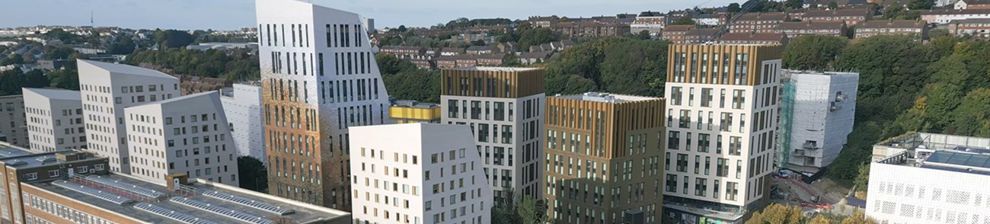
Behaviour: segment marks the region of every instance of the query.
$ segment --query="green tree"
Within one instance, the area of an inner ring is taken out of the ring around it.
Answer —
[[[874,220],[867,218],[864,212],[860,210],[856,210],[852,215],[845,218],[841,221],[841,224],[873,224],[877,223]]]
[[[804,2],[803,0],[786,0],[784,4],[785,4],[785,6],[791,9],[799,9],[803,8]]]
[[[932,0],[911,0],[908,4],[908,8],[912,10],[916,10],[931,9],[934,5],[934,1]]]
[[[838,8],[838,3],[834,1],[830,1],[828,4],[828,8],[833,10]]]
[[[61,70],[57,70],[47,74],[51,86],[57,88],[73,90],[79,90],[79,81],[77,71],[74,69],[65,69]]]
[[[689,17],[685,16],[683,17],[678,18],[671,23],[671,25],[694,25],[697,23]]]
[[[607,38],[582,43],[552,58],[547,65],[547,94],[571,94],[589,91],[602,91],[620,94],[655,96],[662,95],[662,87],[658,88],[650,83],[662,82],[665,77],[667,42],[656,40],[641,40],[630,38]]]
[[[553,31],[547,28],[522,28],[517,31],[517,38],[516,38],[519,49],[525,50],[532,46],[549,43],[560,40],[560,34]]]
[[[857,191],[866,191],[868,186],[868,182],[870,169],[870,165],[868,164],[864,164],[859,166],[859,170],[855,180],[854,179],[854,184],[856,188]]]
[[[778,204],[771,204],[762,210],[754,213],[745,223],[748,224],[798,224],[802,223],[803,217],[802,218],[801,208],[797,207]]]
[[[156,43],[158,43],[160,48],[181,48],[193,43],[194,39],[193,35],[185,31],[173,30],[156,30],[153,35]]]
[[[263,163],[257,159],[247,156],[241,156],[237,158],[238,174],[240,178],[239,183],[240,187],[258,192],[267,193],[268,184],[267,181],[267,170]]]
[[[516,213],[519,217],[519,223],[524,224],[536,224],[543,223],[546,219],[545,212],[546,210],[541,208],[537,205],[537,201],[531,198],[523,198],[516,207]]]
[[[806,223],[810,224],[831,224],[832,222],[831,218],[828,217],[824,215],[819,214],[817,215],[816,215]]]
[[[730,12],[734,13],[739,12],[741,11],[740,4],[738,3],[730,3],[727,8],[727,11]]]
[[[956,134],[970,136],[990,137],[990,88],[979,88],[968,93],[959,106],[951,115],[956,118],[953,125]]]
[[[785,68],[803,70],[826,70],[830,69],[840,53],[844,49],[848,42],[846,38],[830,36],[811,35],[794,38],[785,48],[783,55],[783,63]]]
[[[439,72],[420,69],[408,61],[399,59],[393,56],[380,54],[376,56],[382,76],[383,82],[389,92],[390,96],[399,99],[415,100],[425,102],[439,103],[440,83],[440,76]]]
[[[647,40],[652,39],[652,36],[648,30],[644,30],[637,33],[636,37],[641,40]]]

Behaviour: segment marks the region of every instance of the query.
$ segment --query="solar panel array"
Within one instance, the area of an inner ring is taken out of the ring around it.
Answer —
[[[52,182],[53,185],[57,186],[77,192],[98,198],[118,205],[122,205],[133,201],[133,200],[114,194],[77,184],[62,180]]]
[[[147,197],[154,198],[158,198],[164,196],[164,193],[162,192],[132,184],[109,178],[104,178],[100,176],[87,176],[85,179],[105,185],[134,193],[140,195]]]
[[[932,155],[927,158],[926,162],[930,162],[950,164],[975,167],[982,168],[990,168],[990,155],[982,154],[977,154],[948,151],[943,150],[941,151],[935,151]]]
[[[205,191],[202,195],[209,197],[230,202],[253,208],[264,211],[279,215],[285,215],[293,213],[293,210],[289,209],[263,202],[227,193],[218,191]]]
[[[175,203],[211,212],[245,222],[257,224],[274,224],[275,222],[271,220],[236,210],[200,201],[179,196],[171,197],[170,201]]]
[[[153,204],[141,202],[134,205],[134,208],[161,216],[184,223],[189,224],[218,224],[215,222],[188,215],[166,208],[158,206]]]

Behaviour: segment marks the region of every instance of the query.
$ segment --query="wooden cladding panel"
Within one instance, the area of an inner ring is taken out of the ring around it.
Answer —
[[[504,69],[482,70],[471,68],[466,69],[448,69],[442,70],[441,85],[441,94],[446,95],[502,98],[518,98],[543,93],[545,92],[544,82],[545,70],[541,69],[532,69],[513,71],[508,68]]]
[[[591,145],[595,146],[602,142],[605,158],[608,159],[625,156],[625,150],[627,142],[623,140],[629,132],[647,129],[656,129],[655,133],[660,133],[665,121],[665,99],[658,98],[654,100],[631,101],[612,103],[574,99],[563,97],[547,97],[546,128],[569,133],[580,133],[586,136],[591,136]],[[598,117],[599,111],[604,124],[597,128]],[[594,135],[602,128],[603,136]]]
[[[667,81],[670,82],[732,85],[741,71],[737,71],[737,54],[747,53],[748,57],[746,64],[746,79],[742,85],[759,85],[763,71],[762,63],[769,60],[776,60],[781,59],[782,47],[773,45],[720,45],[698,44],[671,44],[668,49],[668,62]],[[677,57],[682,54],[686,54],[682,62],[685,69],[684,80],[676,81],[675,76],[678,68]],[[720,82],[719,77],[725,64],[723,58],[725,54],[730,55],[728,63],[728,77],[725,83]],[[702,59],[705,54],[709,55],[708,61]],[[713,54],[718,54],[720,58],[713,58]],[[698,56],[696,60],[692,60],[694,54]]]

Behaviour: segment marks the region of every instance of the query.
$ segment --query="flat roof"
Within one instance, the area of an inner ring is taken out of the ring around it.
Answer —
[[[591,92],[586,92],[588,93],[569,95],[561,95],[555,96],[560,98],[580,100],[587,101],[602,102],[607,103],[617,103],[632,102],[641,101],[656,100],[660,98],[639,96],[625,95],[613,94],[609,93]]]
[[[118,174],[100,175],[76,176],[67,180],[59,180],[28,184],[64,197],[70,198],[89,205],[118,213],[136,219],[153,223],[182,223],[172,218],[151,212],[151,210],[163,211],[163,214],[173,213],[186,218],[199,220],[203,223],[281,223],[284,219],[291,223],[311,223],[339,219],[351,220],[349,213],[316,206],[257,193],[247,193],[234,187],[224,186],[217,186],[199,179],[194,183],[184,186],[182,191],[170,191],[164,187],[135,179],[128,176]],[[112,198],[122,198],[122,200],[109,200],[94,196],[94,190]],[[254,221],[249,222],[218,212],[228,212]],[[157,198],[143,196],[138,192],[151,192],[146,195],[161,195]],[[206,205],[207,209],[194,207],[197,205]],[[273,210],[289,213],[281,215],[277,214]],[[259,207],[275,206],[268,210]],[[247,203],[254,203],[262,206],[252,206]]]
[[[79,91],[68,90],[62,89],[40,88],[23,88],[24,91],[28,91],[51,99],[70,100],[74,100],[81,101],[81,96]]]
[[[177,79],[177,78],[162,72],[156,70],[135,66],[123,64],[106,63],[104,62],[85,60],[79,59],[78,61],[83,63],[92,65],[112,73],[119,73],[133,75],[138,75],[142,76],[162,78]]]
[[[13,157],[18,157],[22,156],[31,155],[32,153],[27,149],[26,149],[16,146],[10,144],[5,142],[0,142],[0,159],[5,159]]]
[[[453,70],[476,71],[493,71],[512,72],[516,72],[531,71],[540,70],[541,68],[519,67],[467,67],[463,68],[454,68],[449,70]]]

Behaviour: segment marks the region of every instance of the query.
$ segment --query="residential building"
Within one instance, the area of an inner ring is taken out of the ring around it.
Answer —
[[[921,11],[921,19],[930,24],[942,25],[950,23],[957,20],[978,19],[990,19],[990,9],[967,9],[963,10],[945,9],[936,9],[938,10]]]
[[[267,158],[265,150],[266,141],[263,123],[263,111],[261,105],[262,94],[260,83],[254,82],[250,83],[245,83],[233,84],[231,89],[221,91],[221,95],[220,99],[230,130],[230,137],[239,156],[248,156],[257,159],[263,163],[267,164]]]
[[[92,152],[98,156],[109,158],[110,171],[128,174],[131,170],[126,121],[124,109],[131,106],[168,99],[180,96],[179,79],[157,71],[134,66],[83,60],[77,60],[80,84],[80,92],[82,103],[87,144],[85,151]]]
[[[496,48],[489,46],[471,46],[466,49],[466,53],[470,55],[487,55],[492,54],[496,52]]]
[[[852,132],[854,121],[859,74],[847,72],[814,72],[785,70],[782,81],[779,133],[777,163],[777,167],[786,167],[790,169],[808,174],[817,173],[834,161],[846,145],[848,135]]]
[[[990,221],[990,213],[987,212],[990,207],[990,188],[985,187],[990,180],[990,139],[973,137],[925,133],[908,133],[881,142],[874,146],[874,160],[870,165],[869,183],[866,204],[866,216],[880,223],[966,223]]]
[[[696,29],[688,30],[684,36],[684,41],[680,43],[693,44],[709,43],[715,41],[720,30],[716,28],[700,28]]]
[[[953,9],[961,10],[970,9],[990,9],[990,0],[959,0],[953,5]]]
[[[95,157],[90,153],[67,150],[34,154],[30,153],[26,149],[0,144],[0,150],[3,154],[0,158],[0,169],[4,170],[0,176],[6,180],[0,183],[0,188],[3,192],[0,196],[0,219],[4,223],[45,223],[36,221],[38,215],[34,209],[25,209],[26,206],[30,208],[33,202],[22,196],[29,183],[48,181],[67,178],[87,174],[107,174],[109,168],[107,158]],[[81,223],[78,218],[72,222],[65,221],[61,222],[52,220],[55,223]],[[49,214],[68,216],[63,213],[54,213]]]
[[[787,20],[787,14],[780,12],[768,12],[766,13],[747,13],[737,16],[737,18],[729,24],[729,32],[736,33],[745,33],[756,32],[758,33],[775,32],[780,24]]]
[[[6,96],[0,96],[0,141],[11,143],[11,144],[23,147],[30,147],[29,135],[23,97],[22,95],[10,95]]]
[[[723,12],[711,14],[700,14],[691,16],[691,20],[695,22],[695,24],[708,27],[725,25],[728,19],[729,15]]]
[[[379,48],[379,54],[390,55],[402,59],[422,59],[425,55],[425,48],[420,47],[404,46],[383,46]]]
[[[822,21],[841,21],[845,22],[847,26],[855,26],[872,18],[873,12],[871,8],[867,7],[859,7],[857,8],[842,8],[826,10],[810,10],[803,15],[802,20],[807,21],[821,22]]]
[[[421,69],[433,69],[433,65],[430,60],[422,59],[411,59],[413,60],[408,60],[412,63],[418,68]]]
[[[473,56],[477,62],[477,66],[502,66],[503,64],[503,58],[504,60],[506,54],[502,53],[497,53],[495,54],[490,54]]]
[[[389,111],[390,118],[397,123],[401,124],[406,123],[440,123],[441,119],[441,108],[439,104],[419,102],[412,100],[393,100]]]
[[[990,39],[990,18],[985,19],[972,19],[958,20],[951,22],[948,26],[949,32],[957,36],[968,36],[981,39]]]
[[[551,57],[552,52],[548,51],[539,51],[535,52],[527,52],[519,53],[517,56],[522,64],[529,65],[543,63]]]
[[[91,169],[87,174],[63,175],[54,178],[37,175],[39,180],[20,183],[17,196],[11,195],[11,201],[20,201],[23,206],[14,210],[23,212],[23,223],[115,223],[138,224],[164,223],[283,223],[342,224],[352,223],[350,213],[294,201],[202,179],[189,179],[183,174],[168,175],[168,187],[146,182],[125,174],[109,174]]]
[[[735,45],[744,44],[769,45],[785,45],[788,39],[787,36],[781,33],[726,33],[721,36],[717,41],[721,44],[737,44]]]
[[[661,149],[664,140],[663,136],[664,99],[590,92],[585,94],[547,97],[546,117],[545,194],[548,223],[661,223],[661,212],[663,208],[663,193],[660,189],[664,172],[660,167],[664,159]]]
[[[550,26],[550,29],[561,34],[566,37],[589,37],[591,38],[602,37],[621,36],[630,33],[631,28],[629,24],[624,24],[612,21],[588,20],[579,19],[574,21],[565,21],[556,23]]]
[[[841,21],[819,21],[815,22],[811,21],[805,21],[801,22],[785,22],[779,25],[778,32],[788,35],[786,36],[792,39],[800,36],[811,35],[846,37],[848,30],[846,24]]]
[[[870,20],[872,21],[867,21],[859,25],[855,30],[855,38],[866,38],[879,35],[905,35],[912,36],[923,39],[927,39],[928,27],[926,23],[922,21],[908,20]]]
[[[833,0],[804,0],[803,4],[803,8],[828,8],[834,2],[836,6],[840,8],[844,8],[852,6],[857,6],[866,5],[868,2],[865,0],[837,0],[839,1]]]
[[[391,123],[388,118],[389,95],[386,90],[369,41],[359,15],[300,0],[257,0],[256,5],[259,30],[259,49],[262,87],[262,106],[265,112],[264,119],[269,190],[269,194],[341,210],[351,209],[348,127]]]
[[[458,67],[457,60],[460,56],[441,56],[436,59],[436,67],[439,69],[447,69],[456,68]]]
[[[696,29],[696,26],[692,25],[668,25],[661,33],[661,38],[669,41],[675,43],[683,43],[686,39],[686,34],[690,31]]]
[[[79,91],[52,89],[23,88],[24,106],[26,117],[31,151],[37,153],[58,151],[68,149],[83,149],[86,145],[86,135],[83,120],[82,104]]]
[[[545,99],[544,88],[544,69],[534,68],[475,67],[442,70],[441,81],[441,93],[442,123],[449,124],[468,125],[476,138],[477,150],[484,158],[483,168],[494,191],[494,202],[502,204],[508,204],[523,198],[539,199],[542,195],[540,181],[543,176],[541,166],[543,151],[542,145],[543,115]]]
[[[746,219],[749,212],[762,208],[766,203],[769,193],[777,127],[778,97],[782,47],[765,45],[676,45],[670,45],[667,79],[664,96],[667,96],[667,123],[665,166],[664,222],[690,223],[695,222],[717,222],[740,223]]]
[[[352,208],[355,223],[456,223],[491,224],[492,190],[482,169],[482,160],[476,150],[474,138],[469,127],[464,125],[410,123],[402,124],[355,127],[351,130],[353,144],[355,151],[351,156],[351,169],[353,173],[354,199]]]
[[[658,37],[664,28],[666,24],[666,16],[661,13],[655,12],[644,12],[639,15],[636,18],[630,26],[630,32],[633,34],[638,34],[646,30],[651,36]]]
[[[458,48],[451,48],[448,47],[440,49],[440,56],[455,56],[460,55],[464,53],[464,49]]]
[[[124,112],[126,120],[131,164],[131,175],[146,182],[166,186],[165,177],[170,174],[185,173],[188,177],[205,179],[238,187],[237,150],[233,142],[228,121],[222,107],[219,92],[204,92],[126,108]]]

